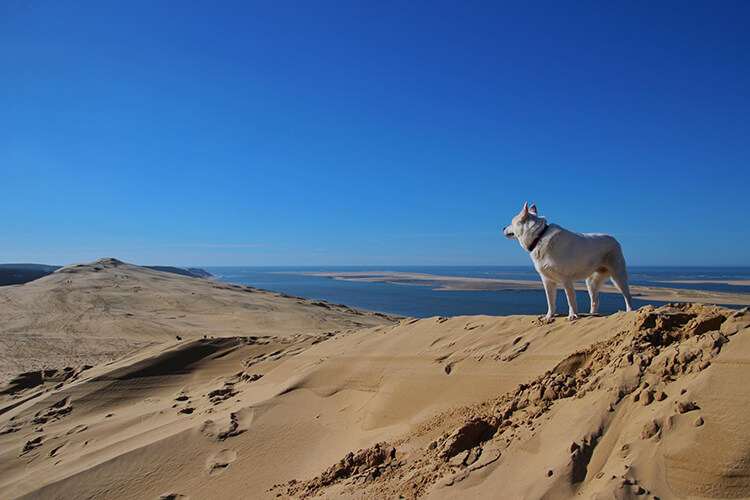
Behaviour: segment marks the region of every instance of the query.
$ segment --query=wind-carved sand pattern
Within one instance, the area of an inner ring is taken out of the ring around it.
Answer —
[[[235,310],[246,326],[240,334],[229,320],[218,330],[186,328],[179,341],[171,334],[114,360],[87,367],[66,358],[64,367],[17,374],[0,391],[0,498],[306,498],[443,498],[508,497],[603,498],[750,497],[750,465],[746,459],[750,438],[750,384],[740,383],[750,377],[750,310],[680,304],[568,321],[541,322],[530,316],[473,316],[390,319],[253,291],[236,291],[238,297],[256,297]],[[170,302],[192,301],[192,278],[181,277],[182,292],[170,294]],[[151,310],[139,313],[134,304],[120,304],[140,326],[153,318]],[[296,313],[280,335],[270,334],[290,306]],[[141,281],[141,295],[164,277],[137,278],[136,270],[128,275]],[[224,321],[226,311],[219,307],[215,321]],[[110,280],[105,267],[94,274]]]
[[[418,273],[383,271],[329,272],[297,272],[285,271],[282,273],[326,277],[337,280],[365,282],[378,282],[402,285],[430,286],[436,290],[449,291],[509,291],[544,290],[541,281],[446,276]],[[746,306],[750,304],[750,294],[744,293],[721,292],[652,286],[630,285],[631,294],[637,299],[667,302],[673,301]],[[692,281],[670,281],[670,283],[717,283],[740,286],[747,286],[748,280],[729,280],[725,281],[713,280]],[[609,282],[602,286],[601,293],[619,294],[615,287]],[[575,283],[576,290],[586,291],[585,283]]]
[[[251,389],[262,380],[265,371],[329,336],[297,335],[290,338],[259,337],[255,336],[197,340],[177,343],[124,362],[95,368],[79,379],[37,393],[22,405],[11,409],[0,434],[16,437],[2,441],[3,458],[0,470],[8,473],[17,467],[5,460],[14,447],[18,458],[42,470],[77,469],[76,464],[90,459],[92,453],[97,456],[97,463],[106,464],[133,453],[140,454],[143,436],[153,435],[154,442],[146,441],[145,448],[171,449],[187,436],[200,435],[202,444],[195,442],[191,449],[204,457],[203,475],[214,476],[226,472],[241,453],[234,445],[237,439],[251,428],[255,411],[253,402],[265,399],[253,395]],[[22,484],[11,482],[0,487],[4,497],[12,497],[23,490]],[[9,400],[21,397],[35,389],[15,386]],[[249,359],[254,360],[252,369],[243,368]],[[71,415],[78,418],[72,422],[87,422],[73,425],[69,422]],[[217,372],[234,374],[216,377]]]
[[[712,485],[705,480],[724,464],[703,464],[714,470],[700,470],[686,464],[698,451],[683,443],[710,421],[712,437],[733,448],[727,454],[738,458],[749,441],[745,431],[741,443],[728,443],[734,436],[717,437],[727,432],[724,417],[712,407],[711,388],[705,385],[712,378],[700,376],[712,366],[732,337],[742,330],[746,337],[750,316],[749,309],[736,312],[695,306],[670,306],[659,309],[645,308],[640,311],[632,328],[571,354],[541,376],[500,397],[444,413],[421,424],[414,433],[347,456],[316,478],[275,485],[273,489],[291,497],[354,495],[375,498],[417,498],[427,494],[437,497],[469,497],[501,489],[508,498],[546,496],[599,498],[662,497],[669,482],[673,495],[682,496],[715,489],[735,493],[749,491],[748,468],[730,460],[733,469]],[[654,454],[660,447],[667,460],[660,480],[628,465]],[[530,453],[529,444],[535,440],[545,453]],[[478,470],[488,468],[479,481],[471,481]],[[534,467],[537,474],[524,479],[527,467]],[[719,450],[713,450],[712,458],[723,455]],[[745,390],[744,409],[750,406]],[[738,339],[746,349],[749,339]],[[748,354],[743,354],[743,365],[748,363]],[[730,356],[724,363],[737,363]]]

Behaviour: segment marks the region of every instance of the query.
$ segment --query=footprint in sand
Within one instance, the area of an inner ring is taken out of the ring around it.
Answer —
[[[22,425],[18,423],[8,423],[4,428],[0,430],[0,435],[8,434],[19,431],[22,427]]]
[[[27,441],[21,451],[20,456],[25,454],[41,446],[44,438],[44,436],[40,436],[36,438],[28,441]]]
[[[253,419],[253,412],[252,408],[247,408],[230,414],[229,422],[221,423],[212,420],[206,420],[200,428],[200,433],[209,440],[216,441],[223,441],[228,438],[236,436],[246,431]]]
[[[233,387],[234,383],[225,383],[224,387],[209,392],[207,397],[209,398],[210,402],[215,405],[220,403],[232,397],[238,393]]]
[[[501,357],[500,360],[506,362],[512,361],[526,351],[530,344],[529,342],[525,342],[506,355]]]
[[[59,445],[54,448],[49,452],[48,457],[55,457],[60,450],[67,444],[67,442],[63,442],[63,443]]]
[[[233,376],[229,378],[225,385],[232,385],[241,382],[253,382],[263,377],[262,374],[240,371]]]
[[[197,409],[193,407],[192,408],[191,403],[190,396],[183,391],[181,391],[173,400],[177,402],[172,405],[173,409],[181,408],[178,410],[178,414],[191,414]]]
[[[237,395],[239,391],[236,389],[236,385],[243,382],[248,383],[253,382],[262,378],[263,374],[251,373],[245,373],[244,371],[240,371],[226,381],[224,382],[224,386],[211,391],[207,395],[208,399],[213,405],[217,405]]]
[[[166,493],[157,498],[159,499],[157,500],[189,500],[189,496],[178,493]]]
[[[32,423],[37,425],[61,419],[73,410],[73,406],[69,404],[69,397],[66,397],[50,406],[45,410],[37,412],[32,420]]]
[[[89,426],[80,424],[75,426],[66,432],[66,435],[69,435],[77,433],[82,432],[88,429],[88,427]]]
[[[207,461],[208,474],[213,474],[218,473],[225,469],[232,462],[238,457],[236,451],[229,449],[224,449],[211,456]]]

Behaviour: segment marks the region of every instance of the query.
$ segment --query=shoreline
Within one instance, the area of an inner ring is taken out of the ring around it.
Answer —
[[[293,274],[323,277],[343,281],[385,283],[400,285],[409,285],[430,286],[439,291],[513,291],[544,290],[541,281],[514,280],[507,279],[463,277],[433,275],[424,273],[415,273],[388,271],[304,272],[284,272],[279,274]],[[742,306],[750,305],[750,294],[735,292],[723,292],[652,286],[640,285],[630,285],[632,297],[642,300],[650,300],[666,302],[695,302],[705,304],[716,304]],[[602,286],[601,293],[619,294],[620,292],[609,282]],[[585,283],[576,283],[575,288],[579,291],[586,291]],[[728,281],[710,280],[711,283],[721,283],[730,284]]]

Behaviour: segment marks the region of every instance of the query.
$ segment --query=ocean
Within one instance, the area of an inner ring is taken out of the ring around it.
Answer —
[[[425,267],[417,266],[319,267],[210,267],[202,268],[219,277],[218,281],[245,285],[312,299],[344,304],[353,307],[412,317],[450,316],[483,314],[494,315],[509,315],[516,314],[541,315],[546,313],[546,299],[543,291],[454,291],[436,290],[430,286],[336,280],[327,277],[298,274],[308,272],[346,272],[387,271],[461,277],[540,281],[534,267],[482,266]],[[707,281],[750,280],[750,267],[643,267],[631,266],[629,270],[630,284],[741,293],[750,293],[750,286],[715,283],[669,283],[673,281]],[[600,314],[610,314],[624,309],[624,300],[620,294],[600,293]],[[579,311],[586,313],[589,308],[588,293],[578,291],[577,296]],[[557,313],[567,313],[567,303],[563,290],[558,290]],[[635,309],[647,304],[660,305],[665,302],[642,300],[634,296],[633,303]]]

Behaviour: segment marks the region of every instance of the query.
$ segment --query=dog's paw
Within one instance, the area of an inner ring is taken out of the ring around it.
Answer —
[[[554,317],[546,316],[538,316],[534,322],[534,323],[538,325],[550,324],[554,321]]]
[[[568,317],[568,319],[569,321],[573,321],[579,319],[579,315],[577,314],[571,314]]]

